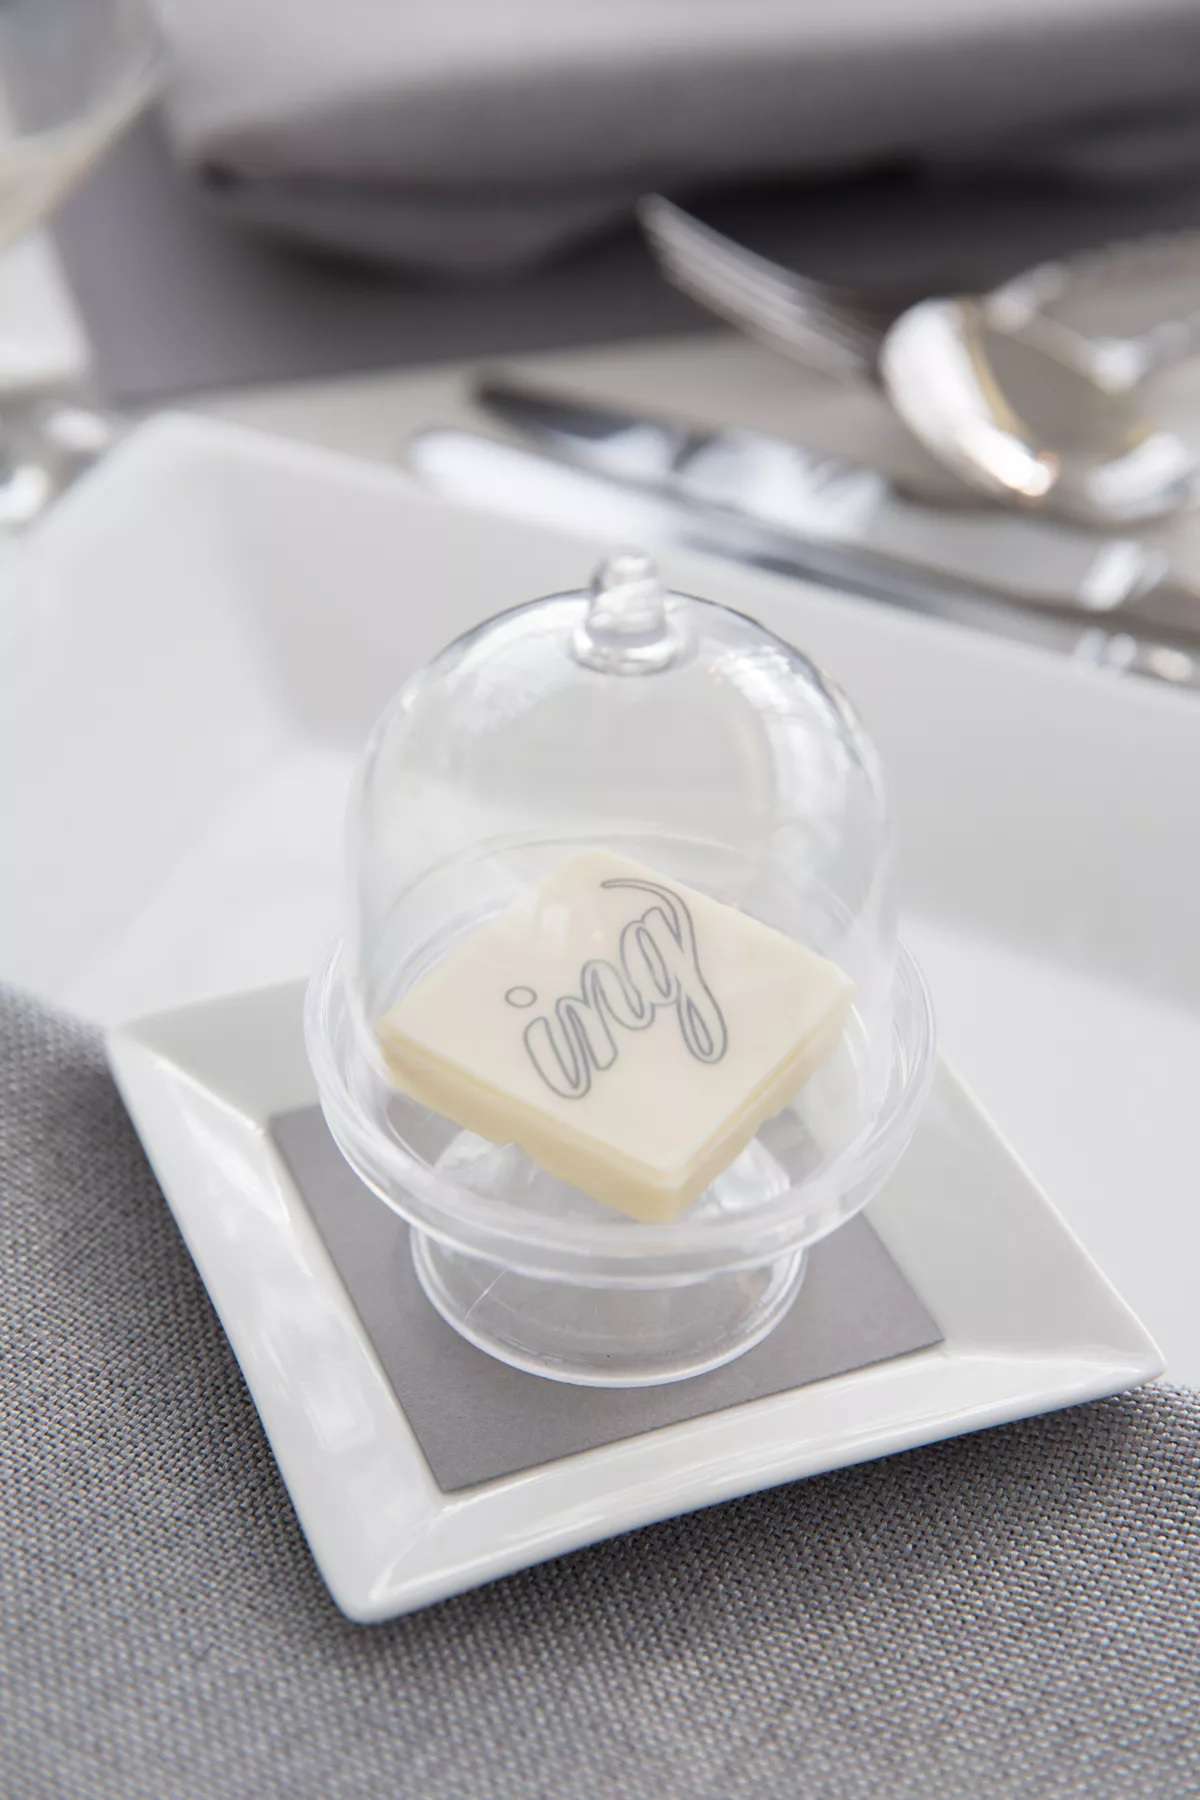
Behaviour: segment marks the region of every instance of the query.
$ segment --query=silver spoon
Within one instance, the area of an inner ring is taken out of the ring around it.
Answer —
[[[991,322],[984,301],[960,298],[927,300],[908,309],[886,332],[879,353],[879,378],[896,413],[938,461],[971,486],[995,498],[1099,525],[1130,524],[1176,512],[1200,500],[1200,455],[1180,438],[1145,419],[1134,391],[1102,384],[1092,369],[1072,360],[1067,336],[1040,342],[1035,327],[1017,336]]]

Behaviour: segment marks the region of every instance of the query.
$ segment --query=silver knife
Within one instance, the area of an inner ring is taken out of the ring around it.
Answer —
[[[977,506],[938,506],[905,496],[879,471],[762,433],[733,428],[706,429],[635,414],[490,378],[479,383],[477,397],[505,423],[554,457],[697,507],[725,509],[802,541],[820,573],[835,581],[849,549],[902,567],[914,581],[977,591],[978,597],[1084,615],[1132,630],[1145,628],[1200,647],[1200,591],[1174,573],[1164,552],[1133,537],[1101,535],[1064,524]]]
[[[420,432],[407,443],[407,462],[420,478],[447,496],[487,510],[545,525],[571,528],[600,540],[682,548],[822,583],[930,616],[945,618],[1013,640],[1037,645],[1124,673],[1138,673],[1179,687],[1200,688],[1200,651],[1081,619],[1076,612],[1015,606],[997,595],[946,578],[930,581],[922,572],[869,551],[803,540],[722,507],[696,505],[657,490],[619,481],[521,446],[462,429],[434,428]]]

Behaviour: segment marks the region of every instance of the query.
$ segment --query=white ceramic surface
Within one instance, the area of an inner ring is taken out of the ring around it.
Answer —
[[[1159,1371],[1155,1347],[961,1087],[943,1071],[910,1152],[871,1210],[872,1223],[941,1325],[944,1343],[864,1370],[669,1427],[448,1495],[436,1486],[338,1277],[266,1129],[270,1116],[316,1098],[301,1034],[302,985],[293,984],[171,1012],[116,1031],[109,1040],[114,1070],[165,1192],[238,1356],[320,1569],[343,1611],[364,1622],[403,1612],[539,1560],[648,1522],[766,1486],[1134,1385]]]
[[[302,973],[334,919],[341,806],[349,768],[371,718],[406,673],[455,632],[497,607],[580,581],[600,547],[432,503],[387,471],[210,423],[168,418],[144,427],[84,481],[3,568],[9,593],[0,615],[0,805],[9,821],[16,879],[1,897],[0,973],[107,1022]],[[885,756],[899,816],[907,933],[931,980],[945,1048],[1164,1347],[1171,1375],[1200,1382],[1200,1321],[1192,1296],[1200,1246],[1192,1120],[1200,1044],[1200,840],[1194,771],[1200,751],[1197,702],[791,582],[678,556],[664,565],[669,579],[753,612],[818,656],[855,696]]]

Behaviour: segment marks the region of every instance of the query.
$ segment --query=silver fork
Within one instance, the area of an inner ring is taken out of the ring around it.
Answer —
[[[652,250],[669,280],[701,304],[743,331],[787,355],[842,378],[877,378],[879,349],[889,326],[920,295],[868,296],[837,285],[801,276],[742,246],[658,194],[642,199],[638,215]]]
[[[867,294],[796,273],[743,246],[658,194],[641,201],[638,215],[648,241],[667,279],[709,310],[786,355],[838,377],[879,380],[879,354],[888,329],[907,309],[927,296],[920,292]],[[1055,316],[1055,303],[1085,287],[1147,286],[1167,276],[1185,274],[1200,288],[1200,232],[1180,231],[1107,246],[1041,264],[1010,279],[983,299],[986,316],[996,328],[1018,336],[1080,371],[1108,393],[1128,392],[1153,374],[1200,349],[1200,306],[1194,301],[1177,316],[1150,319],[1139,329],[1118,336],[1085,333]]]

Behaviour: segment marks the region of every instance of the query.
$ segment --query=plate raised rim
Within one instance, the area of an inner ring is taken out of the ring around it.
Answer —
[[[317,1098],[300,1031],[303,983],[287,984],[167,1011],[113,1030],[107,1040],[111,1067],[161,1185],[242,1368],[319,1569],[341,1610],[362,1623],[398,1615],[541,1560],[659,1519],[756,1490],[1031,1414],[1121,1391],[1162,1373],[1159,1350],[962,1085],[942,1065],[929,1111],[900,1170],[868,1211],[873,1225],[942,1325],[943,1344],[863,1370],[670,1426],[450,1495],[438,1489],[347,1294],[267,1129],[271,1115]]]

